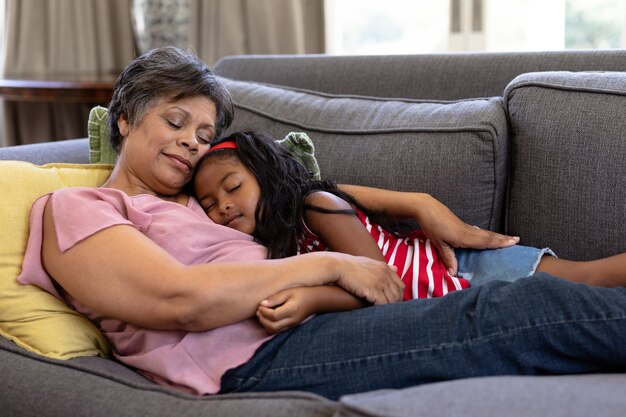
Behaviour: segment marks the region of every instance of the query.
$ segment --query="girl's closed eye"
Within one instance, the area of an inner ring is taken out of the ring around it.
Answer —
[[[216,203],[214,202],[210,202],[209,204],[205,203],[203,206],[204,211],[207,213],[211,210],[216,206]]]

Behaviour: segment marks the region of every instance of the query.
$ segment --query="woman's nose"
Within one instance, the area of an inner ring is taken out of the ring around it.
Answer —
[[[198,150],[199,144],[195,135],[195,133],[191,134],[192,133],[183,133],[180,137],[178,141],[179,145],[184,147],[186,148],[191,152],[197,152]]]

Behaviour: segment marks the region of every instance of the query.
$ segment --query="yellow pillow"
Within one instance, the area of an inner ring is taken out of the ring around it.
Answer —
[[[0,335],[13,341],[18,345],[32,352],[58,359],[67,359],[79,356],[110,355],[110,346],[100,331],[86,318],[73,310],[65,303],[36,286],[19,284],[16,279],[20,272],[28,237],[30,210],[33,202],[41,195],[63,187],[74,186],[99,186],[110,176],[112,165],[51,164],[40,166],[20,161],[0,161],[0,191],[2,198],[0,205],[0,220],[3,224],[0,228]]]

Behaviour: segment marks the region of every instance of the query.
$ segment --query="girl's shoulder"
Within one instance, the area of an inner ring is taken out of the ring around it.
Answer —
[[[353,209],[352,205],[342,198],[330,192],[326,191],[315,191],[306,195],[304,199],[305,204],[328,210],[351,210]]]

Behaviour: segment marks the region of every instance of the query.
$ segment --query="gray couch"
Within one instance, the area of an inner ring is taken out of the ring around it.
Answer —
[[[233,130],[256,128],[280,137],[291,131],[306,131],[313,138],[322,177],[349,183],[428,192],[447,204],[467,223],[520,236],[524,245],[549,246],[564,258],[588,259],[626,252],[626,51],[602,51],[349,57],[311,56],[263,56],[231,57],[221,60],[214,68],[230,90],[237,106]],[[223,395],[198,398],[158,387],[114,360],[92,357],[58,361],[36,356],[0,337],[0,414],[10,416],[141,416],[199,415],[216,416],[542,416],[623,416],[626,409],[626,374],[555,376],[499,376],[443,382],[399,390],[386,390],[347,396],[336,402],[302,392]],[[59,142],[0,149],[0,159],[16,159],[37,162],[88,162],[88,146],[85,138]]]

